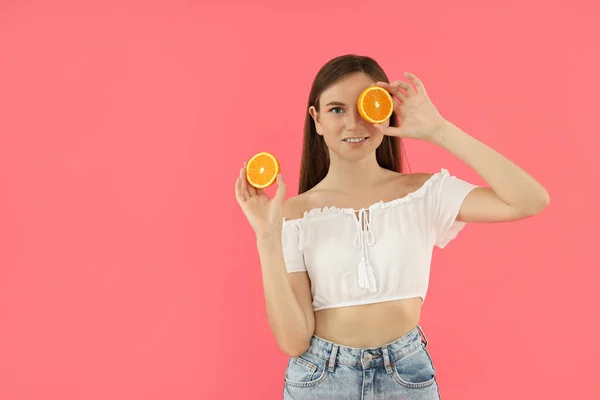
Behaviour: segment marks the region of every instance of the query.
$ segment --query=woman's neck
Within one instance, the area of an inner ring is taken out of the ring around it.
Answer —
[[[389,176],[390,171],[381,167],[377,162],[375,152],[370,157],[359,160],[351,160],[341,159],[335,156],[330,157],[330,164],[328,172],[322,183],[323,186],[333,190],[338,190],[351,193],[378,185],[382,180]]]

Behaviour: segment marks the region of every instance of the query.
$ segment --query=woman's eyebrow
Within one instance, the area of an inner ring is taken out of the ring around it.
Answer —
[[[346,104],[342,102],[336,101],[332,101],[325,105],[328,106],[334,105],[338,106],[346,106]]]

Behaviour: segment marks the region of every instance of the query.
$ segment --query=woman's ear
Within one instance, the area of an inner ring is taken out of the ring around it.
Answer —
[[[316,130],[319,135],[322,135],[322,127],[319,121],[319,114],[314,106],[310,106],[309,109],[309,113],[313,119],[315,124]]]

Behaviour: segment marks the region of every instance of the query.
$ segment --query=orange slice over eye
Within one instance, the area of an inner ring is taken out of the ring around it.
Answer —
[[[273,184],[276,180],[276,178],[280,171],[280,165],[277,159],[271,154],[267,152],[260,152],[253,156],[246,164],[246,177],[249,184],[256,188],[265,188]]]
[[[383,123],[391,117],[394,107],[393,100],[389,92],[385,89],[379,86],[370,86],[361,93],[358,100],[358,109],[361,116],[370,123],[377,124]]]

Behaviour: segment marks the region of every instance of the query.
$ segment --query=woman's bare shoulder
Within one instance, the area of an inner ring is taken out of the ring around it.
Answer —
[[[318,185],[317,185],[303,193],[291,197],[284,202],[284,207],[283,214],[286,219],[299,219],[304,217],[305,212],[306,212],[319,207],[328,202],[331,192]]]
[[[304,216],[304,212],[310,209],[309,204],[309,199],[311,196],[311,192],[307,192],[288,198],[284,203],[284,207],[283,212],[284,218],[289,220],[302,218]]]
[[[395,177],[393,184],[402,191],[407,192],[411,192],[416,190],[423,186],[434,174],[433,173],[419,172],[411,173],[398,173]]]
[[[415,172],[417,173],[413,173],[407,174],[408,182],[413,185],[419,186],[420,187],[434,175],[433,173],[419,172]]]

